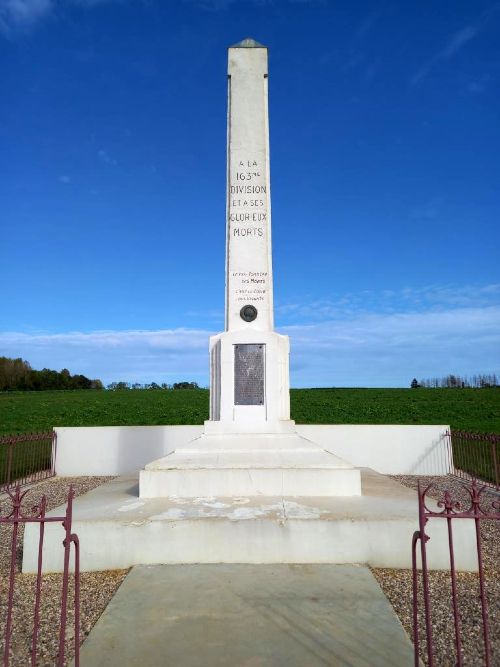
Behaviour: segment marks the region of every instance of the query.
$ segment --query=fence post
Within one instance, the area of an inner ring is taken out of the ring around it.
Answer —
[[[419,667],[420,663],[419,648],[418,605],[418,575],[416,550],[418,541],[421,537],[420,532],[416,531],[413,536],[412,543],[412,570],[413,592],[413,633],[414,655],[414,663],[415,667]]]
[[[449,474],[454,474],[455,469],[454,462],[453,454],[452,439],[452,434],[450,429],[445,432],[445,436],[447,444],[449,463],[448,470]]]
[[[7,469],[7,473],[6,488],[10,488],[11,476],[11,472],[12,460],[13,450],[14,438],[13,434],[10,434],[9,443],[9,453]]]
[[[79,557],[78,540],[77,536],[71,533],[72,525],[72,503],[74,495],[73,489],[70,485],[66,515],[63,525],[65,529],[65,537],[63,544],[65,550],[64,555],[64,560],[63,581],[60,622],[59,649],[58,667],[64,667],[66,631],[69,575],[69,565],[71,546],[71,542],[75,543],[75,582],[79,582]],[[79,584],[77,583],[75,589],[75,626],[79,621],[79,615],[78,611],[79,599]],[[79,650],[75,649],[75,667],[79,667]],[[79,627],[75,627],[75,648],[79,640]]]
[[[45,527],[46,507],[46,496],[43,494],[40,504],[40,519],[39,542],[38,560],[36,586],[36,592],[34,618],[33,627],[32,650],[32,667],[37,667],[37,648],[39,624],[39,618],[41,598],[42,574],[43,551]]]
[[[427,643],[428,661],[429,667],[434,667],[432,632],[430,597],[427,560],[426,543],[430,538],[426,535],[425,530],[427,520],[425,509],[425,495],[428,489],[425,489],[422,493],[421,485],[419,479],[418,484],[419,512],[419,521],[421,553],[421,561],[423,585]]]
[[[75,667],[79,667],[80,629],[79,608],[80,610],[80,548],[78,536],[75,533],[70,536],[75,547],[75,593],[75,616],[74,621],[75,625],[74,632],[74,646],[75,652],[74,663]]]
[[[55,468],[56,466],[56,462],[57,440],[57,433],[54,429],[52,432],[52,442],[51,465],[51,476],[55,476],[56,472]]]
[[[493,463],[494,467],[495,485],[496,490],[499,490],[499,473],[498,469],[497,450],[497,440],[496,436],[492,433],[490,437],[490,443],[491,443]]]
[[[452,499],[451,494],[445,490],[445,508],[444,513],[446,517],[448,533],[448,543],[450,559],[450,569],[453,607],[453,611],[455,630],[455,637],[457,652],[457,666],[462,667],[463,663],[462,656],[462,645],[460,631],[460,625],[458,604],[457,591],[457,585],[455,563],[452,522],[453,509],[456,505]]]
[[[20,508],[22,497],[19,486],[17,487],[14,496],[8,489],[7,491],[12,503],[13,510],[10,517],[13,525],[13,531],[11,547],[11,555],[10,570],[8,604],[5,636],[4,659],[4,666],[8,667],[10,662],[10,645],[12,622],[13,604],[15,580],[15,570],[17,554],[17,544],[18,528],[20,516]]]
[[[488,615],[485,588],[483,563],[481,539],[479,521],[483,513],[480,506],[481,494],[486,487],[483,486],[479,491],[477,485],[477,480],[474,480],[472,487],[471,500],[472,498],[473,511],[475,526],[478,561],[481,608],[483,624],[483,635],[486,657],[486,667],[491,667],[488,622]]]

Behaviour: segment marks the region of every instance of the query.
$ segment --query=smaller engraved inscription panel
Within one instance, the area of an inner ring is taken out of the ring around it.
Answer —
[[[234,394],[235,405],[264,405],[264,344],[237,344],[235,348],[234,381]]]

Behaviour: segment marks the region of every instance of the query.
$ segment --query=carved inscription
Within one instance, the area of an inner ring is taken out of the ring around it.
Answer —
[[[267,272],[239,271],[241,272],[232,272],[232,277],[238,279],[241,285],[235,290],[237,301],[264,301],[266,292]]]
[[[234,166],[231,180],[237,184],[230,185],[229,212],[229,223],[239,223],[256,224],[256,227],[247,227],[243,229],[238,225],[233,225],[232,236],[240,238],[247,237],[264,237],[264,228],[261,223],[267,223],[267,201],[265,196],[267,192],[267,186],[265,182],[265,172],[260,169],[258,161],[250,159],[246,160],[238,160]]]
[[[246,249],[249,244],[255,244],[255,249],[259,248],[259,256],[263,250],[262,243],[266,243],[268,218],[267,205],[267,194],[266,171],[264,166],[259,159],[237,159],[232,163],[231,176],[231,184],[229,188],[229,233],[232,243],[242,243]],[[252,302],[265,301],[269,274],[265,271],[251,270],[231,272],[231,281],[237,302]],[[243,267],[246,269],[258,269],[258,265]]]
[[[234,397],[235,405],[264,405],[264,350],[265,346],[260,344],[240,344],[235,346],[234,371]]]

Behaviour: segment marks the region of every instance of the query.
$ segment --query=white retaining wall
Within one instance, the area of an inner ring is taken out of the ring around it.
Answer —
[[[368,467],[385,474],[430,475],[443,475],[450,472],[450,461],[444,434],[450,428],[446,425],[432,426],[376,425],[297,425],[296,429],[299,434],[315,442],[331,452],[357,466]],[[124,426],[102,427],[57,427],[57,444],[56,473],[61,476],[76,476],[123,475],[144,468],[146,464],[170,453],[177,447],[190,441],[202,434],[204,426]]]
[[[359,467],[368,467],[382,474],[421,475],[444,475],[451,472],[451,463],[445,433],[450,427],[446,425],[297,425],[299,434],[317,443],[329,451]]]

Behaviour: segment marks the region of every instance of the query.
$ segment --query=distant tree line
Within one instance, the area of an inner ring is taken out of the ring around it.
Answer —
[[[411,388],[416,388],[420,387],[427,388],[479,388],[498,387],[499,385],[497,376],[494,374],[480,374],[469,376],[463,376],[451,374],[445,377],[439,378],[429,378],[418,381],[415,377],[411,383]]]
[[[106,389],[111,391],[130,390],[135,390],[139,389],[144,390],[155,390],[200,389],[199,385],[195,382],[179,382],[171,384],[165,383],[158,384],[154,382],[144,384],[140,383],[117,382],[113,382],[107,385]]]
[[[4,357],[0,357],[0,391],[30,391],[91,389],[95,390],[104,389],[101,381],[97,379],[90,379],[83,375],[71,375],[67,369],[62,369],[60,372],[46,368],[39,370],[32,369],[28,361]]]

